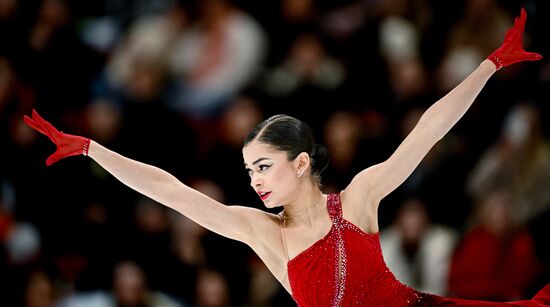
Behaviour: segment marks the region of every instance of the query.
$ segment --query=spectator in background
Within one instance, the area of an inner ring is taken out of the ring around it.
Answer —
[[[75,30],[71,1],[65,0],[41,0],[38,5],[36,18],[26,35],[23,48],[13,58],[14,65],[18,70],[23,81],[35,88],[36,100],[35,105],[39,105],[53,114],[59,119],[64,112],[76,112],[88,102],[90,91],[89,83],[96,75],[103,62],[102,58],[90,48],[82,43]]]
[[[360,150],[361,148],[362,135],[364,128],[359,115],[348,111],[338,111],[331,114],[324,127],[324,143],[331,154],[331,162],[327,168],[327,180],[323,183],[327,191],[337,192],[343,189],[346,185],[360,169],[362,165],[365,165],[363,156],[368,155],[368,151],[377,149],[372,148],[368,148],[367,154]]]
[[[490,195],[496,189],[505,189],[510,193],[511,215],[515,222],[524,225],[550,206],[550,150],[546,141],[543,136],[540,116],[538,108],[530,103],[521,103],[510,110],[503,124],[500,139],[488,148],[473,169],[467,183],[467,189],[470,195],[479,203]]]
[[[170,104],[174,109],[182,112],[191,118],[200,119],[216,117],[239,91],[245,87],[258,72],[266,51],[266,38],[262,28],[251,16],[231,3],[231,0],[206,0],[197,2],[198,17],[196,21],[189,30],[182,34],[172,52],[170,63],[175,85],[170,94]]]
[[[389,268],[396,276],[398,280],[418,290],[441,295],[447,294],[447,283],[452,253],[459,235],[450,228],[433,224],[430,220],[424,204],[420,199],[410,198],[403,203],[398,212],[393,225],[381,231],[381,244],[384,257]]]
[[[486,194],[476,215],[475,220],[471,228],[461,240],[458,245],[452,260],[449,282],[449,291],[454,296],[472,299],[484,299],[498,301],[504,301],[520,299],[527,296],[526,291],[535,277],[538,269],[533,240],[527,229],[514,222],[513,202],[515,201],[511,194],[506,190],[495,190]]]
[[[114,270],[113,292],[116,306],[129,306],[127,307],[137,306],[160,307],[179,307],[183,306],[160,292],[153,291],[148,288],[146,276],[139,266],[133,262],[123,261],[116,266]]]
[[[249,299],[247,303],[248,306],[256,307],[281,306],[293,306],[294,304],[292,300],[286,295],[286,291],[279,283],[259,257],[255,256],[252,256],[249,262],[248,270],[250,271],[251,279],[249,293]]]
[[[24,291],[22,306],[25,307],[54,307],[57,301],[54,285],[54,282],[49,274],[44,271],[40,270],[34,270],[28,275],[27,280]]]
[[[0,221],[0,225],[0,229],[0,242],[4,246],[6,253],[8,263],[12,266],[25,266],[32,263],[38,258],[41,252],[41,239],[37,228],[30,223],[18,221],[14,219],[10,221],[10,217],[3,217],[1,203],[0,204]]]
[[[113,282],[111,291],[98,291],[87,293],[76,293],[62,299],[57,306],[62,307],[182,307],[184,306],[161,292],[150,289],[147,283],[147,279],[143,270],[134,262],[125,260],[120,262],[114,267],[113,274]]]
[[[330,56],[326,50],[319,35],[311,32],[306,32],[297,36],[290,46],[288,54],[267,76],[265,82],[265,88],[267,93],[274,96],[281,96],[286,97],[305,85],[309,85],[326,90],[332,90],[341,85],[345,77],[345,69],[338,60]]]
[[[175,257],[175,261],[171,266],[172,272],[177,272],[175,278],[175,283],[169,286],[169,292],[175,296],[186,302],[194,302],[196,293],[195,289],[196,287],[198,273],[201,268],[205,266],[206,260],[206,253],[202,241],[207,232],[207,230],[184,216],[174,216],[173,238],[171,243],[172,251]]]
[[[177,2],[170,7],[165,9],[163,13],[142,15],[135,19],[122,38],[118,42],[106,66],[104,79],[99,80],[105,84],[97,84],[101,87],[96,95],[114,96],[115,102],[122,103],[126,100],[137,101],[148,101],[153,100],[160,95],[169,73],[169,59],[177,39],[186,29],[188,25],[188,8]]]
[[[267,97],[266,109],[268,113],[280,113],[284,112],[303,119],[309,123],[316,134],[320,134],[325,119],[328,115],[332,100],[334,95],[344,82],[346,77],[346,70],[339,60],[330,55],[318,31],[312,30],[299,33],[292,42],[284,59],[266,72],[261,87]],[[310,112],[314,108],[316,112]]]
[[[493,48],[501,43],[498,38],[504,35],[508,27],[508,21],[510,17],[506,10],[498,4],[498,0],[467,0],[465,4],[465,8],[462,15],[451,30],[447,45],[448,50],[454,50],[462,48],[470,48],[475,52],[477,61],[483,58],[485,54],[490,53]]]
[[[174,282],[178,277],[172,269],[173,257],[170,244],[172,237],[172,225],[166,208],[147,198],[141,197],[137,202],[135,208],[135,225],[134,234],[128,237],[123,244],[127,244],[126,258],[134,259],[144,273],[147,277],[148,284],[154,289],[170,289]]]
[[[34,203],[32,193],[28,193],[27,189],[28,185],[23,183],[33,179],[40,181],[39,172],[35,173],[33,177],[29,179],[28,173],[24,171],[27,158],[33,159],[25,154],[26,148],[34,147],[33,143],[34,137],[30,130],[24,127],[17,118],[19,114],[30,108],[34,101],[34,91],[32,87],[24,83],[18,75],[13,63],[9,58],[0,56],[0,149],[0,182],[5,190],[7,186],[13,195],[12,199],[4,204],[6,207],[10,207],[11,213],[16,215],[20,218],[36,222],[30,215],[36,214],[36,211],[28,210],[26,205]],[[7,197],[7,193],[2,196]]]
[[[115,144],[120,142],[119,138],[123,127],[123,113],[120,107],[119,107],[110,101],[105,99],[100,99],[95,101],[86,108],[86,116],[87,128],[93,136],[104,141],[103,142],[111,144]]]
[[[230,295],[228,283],[223,274],[214,270],[208,269],[204,269],[199,272],[196,288],[196,307],[227,307],[231,306],[230,301]]]
[[[448,92],[465,77],[476,67],[478,62],[496,46],[500,44],[498,38],[503,36],[506,32],[508,24],[509,16],[505,10],[499,5],[496,0],[468,0],[462,15],[455,24],[448,37],[446,49],[443,56],[442,62],[437,72],[438,75],[437,82],[440,92]]]

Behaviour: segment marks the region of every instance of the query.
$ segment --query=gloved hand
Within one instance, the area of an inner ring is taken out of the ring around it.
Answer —
[[[89,144],[91,139],[68,134],[58,131],[55,127],[45,120],[33,109],[31,118],[25,115],[23,119],[26,124],[32,128],[49,137],[52,142],[56,144],[57,148],[55,152],[47,158],[46,165],[49,166],[52,164],[65,157],[83,154],[84,155],[88,155]]]
[[[525,9],[522,8],[520,16],[515,18],[514,24],[507,32],[503,44],[487,58],[496,65],[497,70],[503,67],[522,61],[533,61],[542,59],[541,55],[537,53],[526,52],[522,46],[522,42],[526,19],[527,15]]]

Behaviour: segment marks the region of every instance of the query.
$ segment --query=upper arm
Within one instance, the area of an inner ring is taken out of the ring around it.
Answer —
[[[366,204],[377,206],[382,199],[394,190],[406,180],[423,159],[439,138],[434,135],[428,125],[421,120],[390,157],[386,161],[372,166],[362,171],[354,177],[350,184],[346,187],[345,192],[348,202]]]
[[[218,234],[247,244],[262,260],[277,279],[289,290],[288,280],[285,281],[286,273],[286,253],[282,244],[279,219],[276,215],[254,208],[239,206],[227,206],[199,192],[181,184],[180,191],[174,193],[174,197],[167,205],[204,227]]]
[[[227,206],[183,184],[179,184],[170,195],[159,201],[165,205],[174,209],[200,225],[212,231],[228,238],[243,242],[249,245],[253,245],[261,235],[259,228],[273,224],[268,213],[254,208],[239,206]]]

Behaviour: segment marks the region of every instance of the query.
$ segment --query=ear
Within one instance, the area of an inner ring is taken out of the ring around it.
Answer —
[[[309,156],[306,152],[301,152],[294,160],[294,164],[295,170],[298,176],[301,177],[306,171],[310,166],[311,161]]]

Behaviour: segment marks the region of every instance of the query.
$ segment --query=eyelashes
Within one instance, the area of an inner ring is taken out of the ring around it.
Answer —
[[[269,169],[272,165],[265,164],[262,164],[258,165],[258,170],[259,172],[263,172]],[[248,168],[244,169],[246,170],[247,174],[251,177],[254,171],[252,169]]]
[[[264,171],[268,169],[270,166],[271,168],[271,165],[267,165],[263,164],[261,165],[260,165],[257,167],[261,170],[259,171]]]

